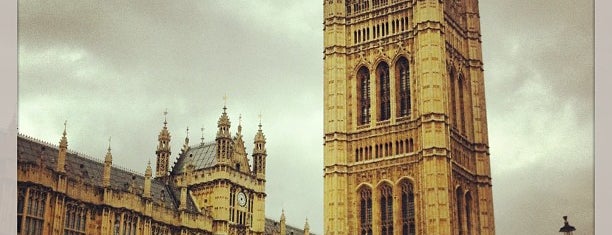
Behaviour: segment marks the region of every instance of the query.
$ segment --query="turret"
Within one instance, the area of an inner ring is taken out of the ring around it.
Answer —
[[[149,161],[146,168],[145,173],[144,186],[143,193],[143,197],[151,199],[151,185],[152,171],[150,161]]]
[[[164,121],[164,125],[158,136],[158,144],[156,152],[157,157],[156,170],[156,177],[163,177],[167,175],[169,170],[168,166],[169,164],[169,160],[171,152],[170,144],[171,136],[167,127],[167,121],[165,116]],[[167,111],[163,113],[167,116]]]
[[[226,110],[226,106],[223,107],[223,112],[218,121],[218,129],[216,137],[217,151],[217,159],[218,163],[223,164],[229,164],[229,159],[233,149],[230,131],[229,130],[231,123],[227,115]]]
[[[111,168],[112,166],[112,158],[110,142],[110,137],[109,139],[109,144],[106,156],[105,155],[103,174],[103,187],[108,188],[106,187],[110,187]]]
[[[56,171],[61,173],[65,173],[65,164],[67,152],[67,148],[68,142],[67,144],[66,130],[66,126],[67,122],[65,120],[63,135],[59,143],[59,150]]]
[[[265,179],[265,173],[266,157],[267,155],[265,146],[266,142],[266,139],[261,128],[262,126],[260,120],[258,131],[254,139],[253,161],[254,163],[253,170],[258,180],[259,179]]]

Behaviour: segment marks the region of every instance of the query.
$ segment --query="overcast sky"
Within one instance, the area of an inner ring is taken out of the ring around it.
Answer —
[[[158,134],[163,124],[165,108],[172,137],[172,160],[176,158],[189,127],[190,143],[200,142],[202,126],[206,142],[214,139],[217,121],[224,103],[222,96],[228,94],[227,105],[234,133],[241,114],[247,152],[251,153],[260,113],[264,132],[268,140],[266,216],[277,220],[283,207],[289,224],[301,228],[307,216],[314,233],[323,233],[322,137],[323,121],[323,66],[322,1],[154,1],[32,1],[19,1],[19,79],[18,126],[21,133],[55,144],[60,140],[64,120],[68,120],[69,149],[102,159],[112,135],[113,163],[143,173],[148,160],[154,160]],[[593,26],[592,1],[558,0],[480,1],[494,203],[497,234],[557,234],[563,223],[561,216],[567,215],[579,234],[593,234]]]

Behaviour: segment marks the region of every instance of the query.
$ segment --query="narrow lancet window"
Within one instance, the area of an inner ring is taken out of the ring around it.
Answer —
[[[360,197],[360,235],[372,235],[372,203],[371,190],[364,187],[359,191]]]
[[[402,117],[410,115],[411,104],[410,83],[410,72],[408,62],[406,58],[402,57],[397,61],[396,68],[396,74],[397,80],[398,94],[398,116]]]
[[[393,235],[393,201],[392,188],[387,185],[383,185],[380,190],[380,200],[381,234],[383,235]]]
[[[466,216],[467,230],[467,234],[470,235],[472,234],[471,217],[471,213],[472,209],[471,208],[472,198],[470,193],[468,192],[465,197],[465,210]]]
[[[465,122],[464,96],[464,88],[465,90],[464,83],[465,83],[463,75],[460,75],[459,80],[458,86],[459,98],[459,112],[461,120],[460,127],[462,128],[460,128],[462,132],[465,132],[465,126],[466,120]]]
[[[450,106],[450,119],[452,123],[452,124],[456,125],[457,124],[456,105],[456,101],[455,92],[456,88],[455,81],[455,72],[453,68],[452,67],[449,73],[449,92],[450,100],[449,98]]]
[[[402,235],[412,235],[416,234],[415,222],[414,199],[413,186],[409,181],[404,181],[401,186],[401,191],[402,225]]]
[[[463,227],[463,215],[462,211],[463,207],[462,199],[463,197],[461,188],[457,188],[456,191],[456,208],[455,213],[456,211],[457,225],[456,224],[458,232],[459,235],[463,235],[464,234]]]
[[[390,119],[390,84],[389,71],[389,67],[386,63],[382,62],[377,68],[377,75],[379,83],[379,101],[380,109],[379,120],[382,121]]]
[[[358,97],[359,101],[359,124],[366,124],[370,122],[370,85],[369,70],[363,66],[359,71],[357,77],[359,84],[359,93]]]

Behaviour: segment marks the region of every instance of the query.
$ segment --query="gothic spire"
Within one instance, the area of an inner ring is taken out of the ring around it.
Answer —
[[[266,151],[265,148],[266,139],[264,134],[262,130],[262,128],[261,119],[260,122],[258,126],[259,128],[254,139],[255,148],[254,149],[253,153],[264,153],[264,155]]]
[[[226,106],[224,105],[222,114],[221,115],[218,121],[218,127],[217,138],[228,138],[230,137],[229,130],[230,126],[231,128],[231,123],[228,116],[226,112]]]
[[[66,129],[67,121],[65,121],[64,124],[64,129],[62,137],[59,143],[59,148],[58,159],[56,167],[57,172],[65,172],[65,164],[67,153],[67,144]]]
[[[166,109],[163,114],[164,114],[164,125],[161,130],[158,136],[158,144],[156,152],[157,157],[156,172],[156,177],[166,176],[169,170],[168,166],[169,164],[169,160],[171,153],[170,140],[171,142],[171,136],[167,127],[167,115],[168,113]]]
[[[112,167],[112,157],[110,143],[111,143],[111,139],[109,136],[109,142],[106,156],[105,156],[103,172],[103,178],[102,183],[104,187],[110,187],[111,165]]]
[[[105,163],[108,162],[112,164],[112,160],[111,145],[111,137],[109,137],[108,144],[107,152],[105,158]]]
[[[152,175],[152,170],[150,160],[149,160],[147,164],[147,166],[145,172],[145,177],[151,177]]]
[[[284,211],[284,207],[282,210],[282,213],[280,219],[280,235],[286,235],[286,220]]]
[[[259,116],[260,119],[258,132],[255,136],[254,140],[253,159],[254,166],[253,167],[253,171],[257,178],[258,179],[265,179],[266,159],[267,155],[265,146],[266,142],[265,134],[263,134],[261,122],[261,113]]]
[[[189,147],[189,127],[187,127],[186,130],[186,135],[184,144],[182,149],[181,150],[182,153],[186,153],[188,151]]]
[[[304,235],[310,235],[310,227],[308,221],[308,220],[307,216],[305,221],[304,228]]]
[[[150,161],[149,159],[145,172],[145,176],[144,183],[143,196],[146,198],[151,198],[151,183],[152,171]]]
[[[233,150],[231,135],[229,131],[231,124],[228,116],[226,112],[226,107],[224,104],[223,112],[218,121],[218,131],[216,136],[217,152],[217,157],[218,163],[224,164],[228,164]]]
[[[66,129],[67,125],[67,119],[64,123],[64,128],[62,137],[60,141],[59,147],[62,148],[67,148],[67,139],[66,135],[67,135]]]

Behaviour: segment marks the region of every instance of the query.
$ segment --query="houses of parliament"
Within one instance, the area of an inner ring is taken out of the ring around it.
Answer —
[[[456,235],[479,234],[495,234],[486,114],[478,0],[324,0],[324,234],[328,235],[415,234]]]
[[[252,164],[247,157],[241,124],[233,136],[230,131],[231,124],[225,106],[217,124],[216,140],[209,142],[190,143],[190,139],[186,137],[175,164],[170,165],[171,152],[170,143],[172,139],[165,118],[158,137],[155,165],[143,164],[146,170],[143,175],[113,165],[112,149],[110,143],[103,161],[68,150],[68,135],[65,127],[58,145],[53,145],[19,133],[17,143],[18,175],[17,228],[18,234],[55,234],[76,235],[80,234],[123,235],[197,235],[220,234],[253,235],[306,235],[310,234],[307,220],[303,230],[286,224],[285,213],[281,213],[280,222],[265,217],[266,150],[266,140],[261,123],[253,139]]]
[[[495,235],[480,26],[478,0],[323,0],[324,63],[323,82],[323,206],[323,233],[327,235],[413,235],[418,234],[447,235]],[[255,234],[310,234],[308,222],[300,229],[286,225],[284,211],[278,222],[265,218],[266,140],[260,125],[253,139],[252,162],[248,159],[240,124],[234,134],[230,133],[230,121],[224,107],[217,124],[216,140],[192,144],[187,137],[175,163],[171,166],[170,134],[165,120],[159,134],[155,165],[143,164],[144,176],[113,165],[111,144],[102,162],[68,150],[68,136],[65,130],[57,146],[20,134],[18,138],[18,230],[20,234]],[[321,161],[321,156],[313,156],[313,161]]]

